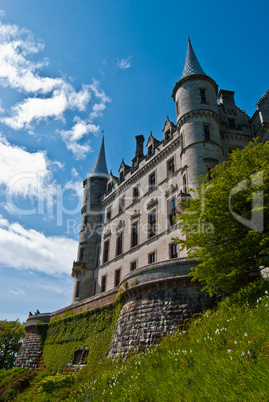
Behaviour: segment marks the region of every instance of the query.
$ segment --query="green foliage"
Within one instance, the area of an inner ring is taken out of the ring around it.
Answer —
[[[35,387],[40,390],[38,394],[34,393],[33,386],[17,397],[17,401],[72,401],[76,402],[85,400],[96,401],[154,401],[158,402],[197,401],[214,401],[219,400],[223,402],[238,401],[267,401],[269,397],[268,385],[269,375],[269,282],[258,281],[245,287],[236,294],[221,302],[218,310],[208,310],[200,317],[193,320],[187,330],[164,338],[159,345],[141,353],[131,355],[126,359],[103,359],[72,376],[74,383],[68,383],[70,376],[64,386],[64,376],[59,375],[42,382],[50,386],[41,389],[41,383],[34,379]]]
[[[13,321],[9,321],[5,320],[0,322],[0,369],[8,369],[12,368],[21,345],[25,334],[25,328],[24,330],[25,325],[20,323],[19,320]]]
[[[198,260],[198,264],[193,270],[191,274],[194,280],[200,281],[211,295],[224,293],[228,294],[236,290],[248,274],[258,272],[259,266],[267,264],[266,257],[269,252],[269,142],[261,144],[255,140],[242,150],[237,150],[233,152],[229,161],[215,167],[211,172],[211,179],[208,183],[208,178],[203,179],[195,194],[194,199],[190,201],[189,206],[177,219],[182,232],[186,236],[185,240],[177,240],[181,247],[187,249],[189,258]]]
[[[56,389],[58,389],[62,387],[70,387],[74,382],[74,377],[69,375],[58,375],[56,376],[48,376],[41,380],[39,384],[40,386],[40,391],[43,392],[50,393]]]
[[[44,344],[43,355],[45,359],[47,369],[51,372],[63,372],[77,349],[82,346],[88,347],[89,351],[88,364],[95,364],[108,353],[112,338],[117,319],[124,302],[124,295],[119,294],[113,304],[101,307],[97,309],[83,312],[75,315],[68,314],[68,316],[61,319],[55,320],[49,323],[47,329],[42,328],[46,334],[46,339]]]
[[[17,369],[0,370],[0,400],[3,401],[3,400],[7,401],[15,399],[16,394],[21,392],[30,385],[30,380],[36,375],[29,369],[19,368],[15,368]]]

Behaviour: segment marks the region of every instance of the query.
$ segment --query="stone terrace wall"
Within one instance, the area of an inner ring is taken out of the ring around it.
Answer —
[[[34,315],[29,317],[26,324],[26,334],[22,345],[19,351],[18,355],[14,364],[14,367],[25,367],[33,369],[36,369],[39,360],[42,354],[39,344],[39,337],[36,326],[37,323],[46,323],[50,321],[51,314],[40,314]]]
[[[183,324],[184,320],[191,317],[194,313],[198,313],[209,306],[212,302],[208,295],[200,292],[201,287],[191,282],[187,286],[178,287],[174,287],[175,281],[169,283],[169,280],[166,284],[166,289],[148,291],[147,293],[142,293],[132,297],[125,305],[122,310],[118,319],[114,333],[109,354],[110,357],[120,355],[124,356],[133,349],[138,350],[141,346],[146,347],[156,343],[158,339],[167,333],[171,334],[177,330],[179,324]],[[188,279],[184,278],[185,286]],[[134,295],[134,288],[132,292]]]

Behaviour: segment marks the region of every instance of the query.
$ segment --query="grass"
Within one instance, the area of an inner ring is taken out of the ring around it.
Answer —
[[[69,378],[63,375],[51,376],[47,373],[37,373],[29,388],[17,395],[15,401],[60,401],[64,400],[81,401],[206,401],[269,401],[269,283],[259,281],[244,288],[237,294],[221,302],[216,310],[208,310],[200,317],[192,321],[188,329],[166,337],[155,347],[130,356],[126,359],[102,359],[98,364],[89,362],[87,367]]]

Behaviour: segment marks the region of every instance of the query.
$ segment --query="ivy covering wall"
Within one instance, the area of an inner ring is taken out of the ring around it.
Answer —
[[[63,372],[66,368],[67,363],[71,360],[76,350],[82,346],[87,347],[89,350],[87,365],[93,365],[108,353],[117,319],[124,303],[124,296],[118,295],[113,304],[101,307],[93,310],[73,315],[71,311],[66,313],[64,318],[60,319],[54,318],[48,325],[39,325],[38,329],[40,336],[40,340],[47,369],[52,372]]]

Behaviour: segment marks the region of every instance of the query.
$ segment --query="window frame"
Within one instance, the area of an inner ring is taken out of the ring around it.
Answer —
[[[156,262],[156,251],[149,253],[148,256],[148,264],[152,264]]]
[[[118,233],[117,232],[116,245],[116,256],[118,256],[122,254],[123,252],[123,231],[122,231]]]
[[[167,161],[167,175],[170,176],[174,174],[175,170],[175,159],[174,157],[172,158],[171,159]],[[169,164],[172,162],[172,165]]]
[[[156,171],[152,172],[149,176],[149,180],[148,182],[149,186],[149,189],[153,189],[156,185]]]
[[[107,287],[107,274],[106,274],[102,276],[101,279],[101,292],[105,292]]]
[[[157,210],[155,209],[151,211],[150,211],[148,215],[148,239],[152,238],[153,237],[157,234]],[[154,214],[155,215],[155,219],[151,219],[151,218]]]
[[[138,244],[138,221],[131,223],[131,248],[136,247]],[[136,229],[136,230],[133,229],[137,228]]]
[[[119,268],[115,270],[114,273],[114,287],[116,287],[120,284],[121,278],[121,268]],[[117,276],[118,274],[118,278]]]
[[[176,223],[173,218],[176,216],[176,198],[174,197],[169,200],[168,201],[168,208],[169,226],[171,227],[175,225]]]
[[[211,141],[210,134],[209,124],[203,124],[204,130],[204,140],[207,141]]]
[[[109,259],[109,253],[110,239],[106,239],[108,240],[105,240],[104,244],[103,257],[103,263],[106,263]]]
[[[171,243],[169,246],[169,258],[171,259],[178,258],[178,248],[176,243]]]
[[[203,104],[207,104],[206,95],[206,90],[204,88],[200,88],[200,103]]]
[[[81,247],[80,250],[80,255],[79,260],[82,262],[86,261],[85,260],[86,253],[86,249],[85,247]]]
[[[135,261],[131,261],[130,264],[130,272],[136,270],[137,268],[137,260],[133,260]],[[135,266],[135,268],[132,267]]]

